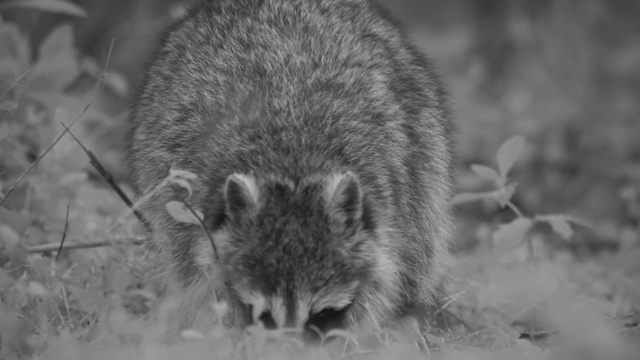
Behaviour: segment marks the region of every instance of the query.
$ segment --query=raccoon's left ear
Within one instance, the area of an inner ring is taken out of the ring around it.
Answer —
[[[224,191],[225,213],[230,220],[238,225],[247,225],[247,221],[254,216],[258,209],[259,191],[255,178],[249,175],[235,173],[229,176],[225,184]]]
[[[363,209],[363,203],[361,186],[356,175],[350,171],[342,174],[335,174],[328,177],[325,186],[325,200],[329,216],[341,226],[343,230],[352,229],[361,220]]]

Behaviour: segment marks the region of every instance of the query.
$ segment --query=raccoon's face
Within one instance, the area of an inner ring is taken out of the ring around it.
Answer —
[[[292,328],[302,333],[305,340],[316,342],[331,329],[347,327],[355,322],[354,311],[359,305],[356,301],[370,280],[374,265],[375,239],[373,235],[373,221],[358,180],[354,174],[347,172],[298,183],[274,179],[258,180],[251,176],[234,174],[228,178],[224,188],[225,224],[216,232],[215,239],[220,242],[223,270],[231,288],[232,294],[240,304],[240,312],[245,324],[261,322],[266,328]]]

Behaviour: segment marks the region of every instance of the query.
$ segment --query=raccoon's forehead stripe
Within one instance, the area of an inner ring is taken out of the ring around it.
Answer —
[[[303,294],[298,297],[298,302],[296,312],[296,328],[302,328],[305,324],[309,317],[309,312],[310,314],[313,297],[309,294]]]
[[[286,306],[285,302],[283,298],[279,296],[272,296],[271,299],[271,304],[270,308],[272,316],[278,327],[278,328],[282,328],[285,324],[286,316]]]

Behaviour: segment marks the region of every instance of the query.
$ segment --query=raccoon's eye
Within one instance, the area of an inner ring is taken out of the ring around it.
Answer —
[[[260,316],[258,320],[261,321],[266,329],[276,329],[277,327],[276,323],[270,311],[264,311]]]

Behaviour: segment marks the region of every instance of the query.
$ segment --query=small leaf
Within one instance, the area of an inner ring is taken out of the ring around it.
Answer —
[[[593,228],[593,224],[588,220],[584,218],[576,216],[570,215],[563,215],[565,219],[571,223],[579,225],[588,228]]]
[[[523,243],[526,234],[530,229],[533,223],[532,219],[526,218],[517,218],[511,222],[501,225],[497,231],[493,234],[494,248],[499,252],[505,252],[519,246]]]
[[[171,201],[166,204],[166,208],[169,214],[176,220],[180,222],[199,225],[201,223],[182,202],[176,201]],[[202,213],[198,210],[194,210],[200,219],[204,218]]]
[[[516,135],[505,141],[499,149],[497,154],[498,168],[501,176],[506,177],[520,155],[525,142],[523,137],[519,135]]]
[[[482,192],[480,193],[461,193],[456,195],[451,201],[451,205],[457,205],[474,202],[493,198],[493,192]]]
[[[124,97],[128,94],[129,90],[129,86],[127,80],[125,76],[119,73],[113,72],[109,72],[108,76],[104,77],[104,84],[112,90],[118,95]]]
[[[473,164],[472,166],[471,164],[471,170],[480,176],[486,179],[496,182],[500,182],[501,178],[497,171],[487,166],[477,164]]]
[[[86,17],[86,11],[80,7],[70,2],[61,0],[12,0],[0,5],[0,11],[15,8],[23,8],[43,11],[46,12],[57,13],[81,17]]]
[[[70,25],[63,25],[54,29],[43,42],[39,49],[38,60],[29,74],[28,81],[30,92],[38,91],[49,92],[52,90],[58,91],[63,89],[77,79],[81,73],[73,43],[73,33]]]
[[[50,32],[40,46],[38,54],[40,59],[52,58],[61,53],[66,53],[74,51],[73,31],[71,25],[65,24],[57,27]]]
[[[566,240],[570,240],[570,239],[574,232],[570,223],[570,217],[563,215],[544,215],[542,216],[537,216],[535,220],[542,221],[547,223],[552,227],[553,231],[562,236]]]

